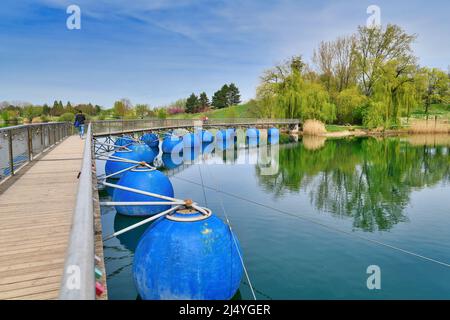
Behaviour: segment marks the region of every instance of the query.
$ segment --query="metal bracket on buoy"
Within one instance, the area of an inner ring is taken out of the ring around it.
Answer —
[[[212,211],[210,209],[198,206],[194,203],[192,199],[185,199],[183,207],[166,215],[166,218],[173,221],[184,222],[191,222],[200,221],[208,218],[212,215]],[[195,214],[200,213],[200,216]],[[176,216],[173,214],[179,214]]]

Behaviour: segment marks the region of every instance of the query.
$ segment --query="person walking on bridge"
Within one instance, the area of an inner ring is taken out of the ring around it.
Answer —
[[[86,118],[84,114],[83,114],[81,110],[79,110],[75,117],[75,120],[74,125],[79,131],[80,138],[83,139],[84,133],[84,126]]]

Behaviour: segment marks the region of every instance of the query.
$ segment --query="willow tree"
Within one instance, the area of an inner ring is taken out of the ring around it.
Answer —
[[[335,120],[335,107],[330,102],[329,94],[321,84],[312,82],[308,76],[310,73],[300,57],[294,57],[289,61],[272,69],[265,72],[260,85],[257,90],[257,98],[263,109],[268,113],[276,112],[278,116],[289,118],[295,118],[304,120],[312,118],[328,122]]]

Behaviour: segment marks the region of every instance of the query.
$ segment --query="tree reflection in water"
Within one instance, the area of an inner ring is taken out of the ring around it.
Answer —
[[[319,138],[307,139],[297,145],[281,147],[279,155],[279,172],[274,175],[261,175],[258,165],[256,169],[260,183],[267,192],[273,192],[278,198],[288,192],[307,191],[312,203],[318,210],[341,216],[353,218],[353,228],[367,231],[388,230],[397,223],[408,220],[403,211],[408,203],[412,191],[450,181],[450,135],[437,137],[418,136],[387,138],[354,138],[329,140],[325,142]]]

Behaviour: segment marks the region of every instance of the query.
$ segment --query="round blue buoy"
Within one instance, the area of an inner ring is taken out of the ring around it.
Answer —
[[[149,147],[153,148],[157,148],[159,145],[159,138],[157,134],[153,133],[146,133],[140,137],[140,140],[147,144]]]
[[[198,134],[194,133],[188,133],[183,136],[183,147],[186,148],[198,148],[200,145],[200,137]]]
[[[158,155],[156,151],[144,143],[135,143],[126,147],[136,153],[136,157],[137,161],[144,161],[148,163],[152,163],[156,156]]]
[[[224,300],[232,298],[240,286],[243,270],[239,254],[240,249],[237,238],[233,235],[228,226],[217,217],[212,215],[202,220],[188,222],[184,221],[173,221],[172,217],[176,219],[195,218],[203,218],[202,214],[194,210],[181,210],[168,217],[162,217],[152,224],[142,236],[135,252],[133,266],[133,275],[136,288],[142,299],[147,300],[173,300],[177,299],[196,300]]]
[[[268,143],[273,145],[274,144],[278,144],[279,142],[279,136],[268,136]]]
[[[118,185],[130,188],[137,189],[169,197],[173,197],[174,193],[172,185],[169,179],[161,172],[157,170],[144,167],[137,167],[126,172],[118,182]],[[153,205],[151,206],[116,206],[116,211],[121,214],[131,216],[150,216],[161,212],[170,208],[170,205]],[[131,191],[127,191],[116,188],[113,195],[113,201],[124,202],[162,201],[168,201],[158,198],[136,193]]]
[[[248,128],[246,131],[246,141],[249,146],[254,146],[258,144],[259,142],[259,130],[255,128]]]
[[[231,135],[231,132],[227,130],[223,129],[216,133],[216,146],[220,149],[224,150],[229,148],[233,146],[234,144],[234,140]]]
[[[113,158],[116,157],[136,161],[141,161],[138,154],[132,151],[119,149],[114,153],[112,155],[113,157],[106,161],[105,168],[105,174],[109,176],[112,174],[131,167],[136,164],[131,163],[119,161],[121,160]],[[123,173],[119,173],[121,174],[114,175],[113,178],[119,179]]]
[[[227,130],[223,129],[217,131],[216,136],[216,140],[219,141],[230,140],[231,138],[231,132]]]
[[[279,130],[277,128],[273,127],[272,127],[268,129],[268,137],[272,137],[279,136]]]
[[[182,142],[183,138],[175,135],[170,134],[166,134],[164,137],[162,145],[162,149],[163,153],[181,152],[182,150]]]
[[[161,158],[162,158],[162,160],[164,168],[169,169],[169,170],[174,169],[179,166],[183,163],[183,157],[179,155],[177,155],[173,156],[172,154],[164,153]]]
[[[212,143],[214,141],[214,137],[212,133],[206,130],[202,130],[201,132],[202,140],[203,143]]]
[[[114,144],[114,145],[118,147],[123,146],[125,146],[133,143],[136,141],[130,136],[125,136],[117,138]]]

